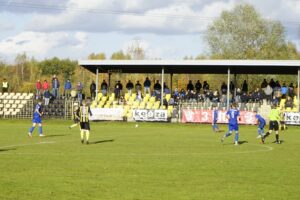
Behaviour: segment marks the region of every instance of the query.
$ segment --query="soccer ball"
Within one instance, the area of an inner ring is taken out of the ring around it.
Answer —
[[[136,123],[135,128],[138,128],[139,125],[137,124]]]

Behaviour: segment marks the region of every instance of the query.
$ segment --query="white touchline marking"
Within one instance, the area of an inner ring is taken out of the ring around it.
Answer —
[[[53,141],[44,141],[46,142],[41,142],[29,144],[21,144],[6,146],[1,146],[0,149],[11,148],[16,147],[31,146],[35,145],[48,144],[52,144],[57,142]]]

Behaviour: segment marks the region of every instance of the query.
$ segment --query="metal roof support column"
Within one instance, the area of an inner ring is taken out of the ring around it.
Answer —
[[[170,93],[172,94],[173,89],[172,84],[173,86],[173,73],[171,73],[170,76]]]
[[[299,89],[300,85],[300,70],[298,67],[298,80],[297,93],[298,107],[298,112],[300,112],[300,98],[299,100],[300,94],[300,87]]]
[[[111,81],[111,74],[109,71],[108,76],[108,86],[106,95],[108,95],[109,91],[110,93]]]
[[[164,89],[164,67],[162,67],[161,82],[161,107],[163,105],[163,101]]]
[[[98,81],[99,83],[99,70],[97,67],[96,72],[96,95],[95,100],[98,100],[98,95],[99,85]]]
[[[229,105],[230,99],[229,100],[230,96],[230,69],[228,66],[228,70],[227,77],[228,75],[227,80],[227,109],[229,109]]]

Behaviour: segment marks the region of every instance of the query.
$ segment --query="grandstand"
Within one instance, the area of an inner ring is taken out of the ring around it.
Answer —
[[[3,118],[29,118],[32,116],[33,104],[33,93],[0,93],[0,117]]]

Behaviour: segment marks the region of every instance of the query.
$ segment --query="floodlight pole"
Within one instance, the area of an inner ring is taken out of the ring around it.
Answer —
[[[161,82],[161,107],[163,104],[163,98],[164,84],[164,67],[162,67]]]
[[[107,95],[110,91],[111,83],[111,74],[109,71],[108,76],[108,84],[107,93],[106,93]]]
[[[300,98],[299,100],[300,94],[300,87],[299,89],[300,83],[300,69],[298,69],[298,79],[297,94],[298,108],[298,112],[300,112]]]
[[[229,105],[230,91],[230,69],[228,66],[228,72],[227,77],[228,75],[227,80],[227,109],[229,109]]]
[[[96,95],[95,99],[98,100],[98,91],[99,85],[98,87],[99,77],[99,70],[97,67],[96,72]]]

